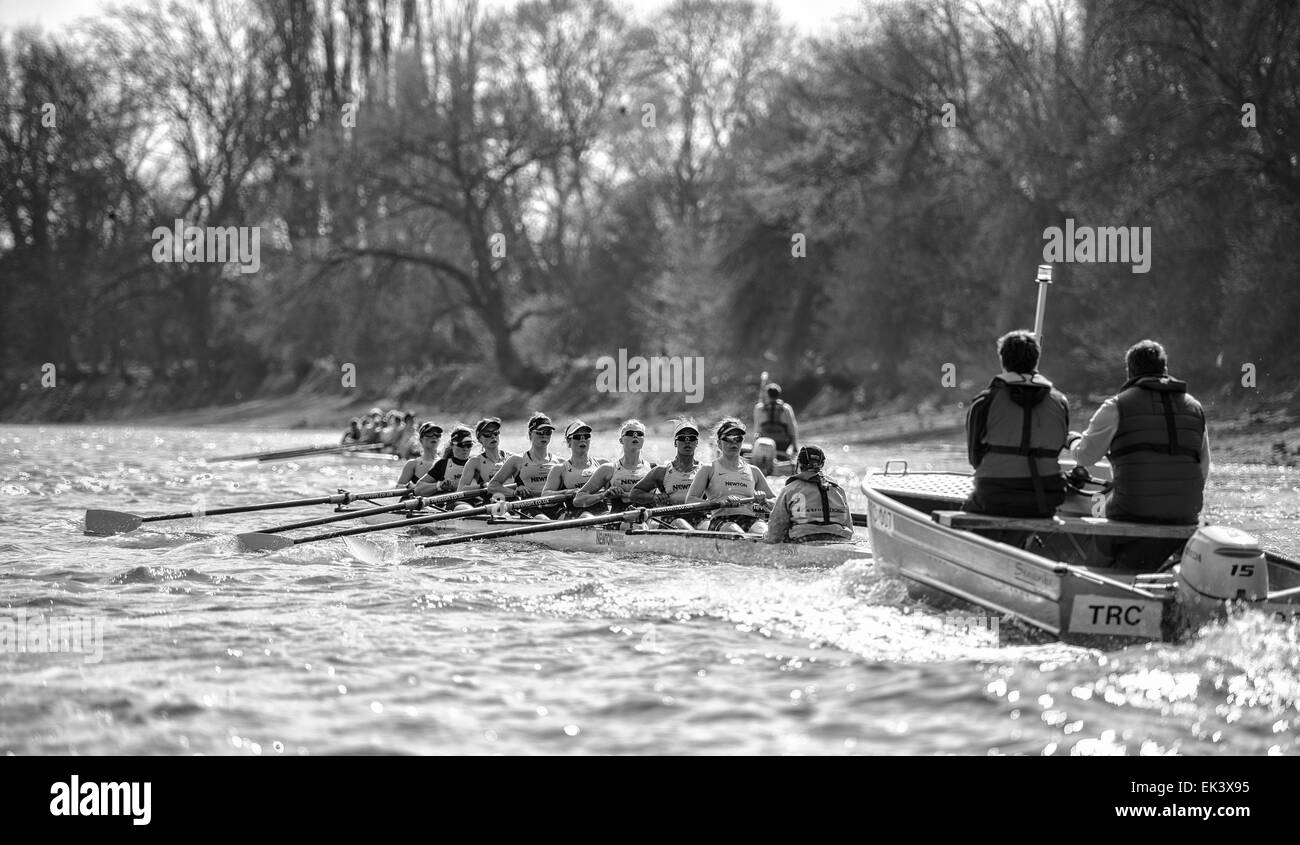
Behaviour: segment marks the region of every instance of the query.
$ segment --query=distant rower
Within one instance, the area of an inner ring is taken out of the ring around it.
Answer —
[[[772,439],[775,443],[778,458],[787,460],[797,447],[798,435],[798,427],[792,407],[781,399],[781,388],[779,384],[771,383],[766,387],[767,399],[754,405],[753,422],[757,437],[766,437]]]

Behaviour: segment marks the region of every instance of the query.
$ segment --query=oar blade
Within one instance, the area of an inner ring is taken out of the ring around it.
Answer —
[[[250,532],[237,535],[237,541],[242,549],[248,551],[275,551],[295,545],[292,539],[281,535],[256,532]]]
[[[103,536],[132,532],[142,524],[143,518],[139,515],[109,510],[89,509],[85,515],[85,533],[90,535]]]
[[[364,538],[348,536],[343,538],[346,546],[351,554],[360,561],[373,565],[381,565],[384,561],[382,549],[376,544]]]

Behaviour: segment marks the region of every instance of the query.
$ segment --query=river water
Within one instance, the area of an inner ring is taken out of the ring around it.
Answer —
[[[162,513],[390,486],[400,465],[324,458],[268,464],[206,462],[218,455],[331,441],[333,433],[223,431],[95,426],[3,426],[0,434],[0,635],[76,618],[87,625],[81,653],[23,651],[10,635],[0,656],[0,753],[33,754],[835,754],[1296,754],[1300,707],[1300,645],[1297,628],[1250,615],[1211,626],[1183,645],[1152,644],[1108,653],[972,628],[961,611],[942,611],[908,600],[904,585],[857,561],[831,571],[784,571],[651,557],[624,559],[538,550],[523,544],[452,547],[416,563],[359,563],[337,540],[266,555],[237,552],[229,535],[317,514],[300,510],[156,523],[111,539],[81,534],[86,508]],[[1253,531],[1283,555],[1300,554],[1300,474],[1295,468],[1216,466],[1205,517]],[[833,460],[862,511],[855,475],[892,457],[907,457],[913,468],[962,468],[960,448],[932,442],[869,448],[834,445]],[[662,431],[646,450],[651,458],[670,458]],[[598,437],[593,454],[613,455],[615,439]]]

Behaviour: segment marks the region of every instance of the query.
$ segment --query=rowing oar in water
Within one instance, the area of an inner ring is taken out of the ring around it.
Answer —
[[[85,517],[85,534],[104,536],[132,532],[143,523],[252,512],[326,504],[343,505],[356,501],[395,497],[409,494],[412,486],[405,487],[385,490],[353,493],[342,491],[334,495],[267,503],[210,509],[198,508],[188,512],[147,516],[109,510],[87,509]]]
[[[455,535],[419,544],[423,547],[435,547],[464,542],[502,538],[623,521],[635,522],[647,522],[652,518],[672,517],[722,507],[732,507],[755,502],[753,497],[729,498],[725,503],[710,501],[663,507],[653,509],[639,508],[630,509],[617,513],[567,520],[557,520],[479,533]]]
[[[245,536],[281,533],[286,531],[316,526],[399,511],[416,511],[482,495],[484,491],[480,488],[425,497],[417,497],[403,500],[395,504],[351,511],[275,527],[265,528]],[[505,487],[512,490],[514,485],[509,484]],[[464,509],[456,514],[464,515]]]
[[[576,494],[576,490],[531,499],[497,502],[489,505],[472,508],[448,511],[375,525],[339,530],[301,538],[290,538],[272,534],[254,532],[238,535],[237,539],[244,550],[261,551],[273,551],[296,545],[384,530],[427,524],[449,519],[474,516],[491,513],[501,514],[515,509],[539,507],[566,502]],[[483,489],[468,492],[483,494]]]
[[[265,461],[286,459],[296,457],[303,457],[321,454],[352,452],[363,452],[381,449],[386,444],[378,443],[360,444],[306,447],[268,452],[249,453],[211,458],[207,459],[208,463],[251,460]]]

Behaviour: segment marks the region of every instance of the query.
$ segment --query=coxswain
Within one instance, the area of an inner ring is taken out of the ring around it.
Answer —
[[[813,541],[851,540],[853,536],[852,517],[844,490],[824,474],[825,456],[823,449],[813,445],[806,445],[797,452],[796,473],[790,477],[774,501],[765,536],[766,543],[801,543]]]

